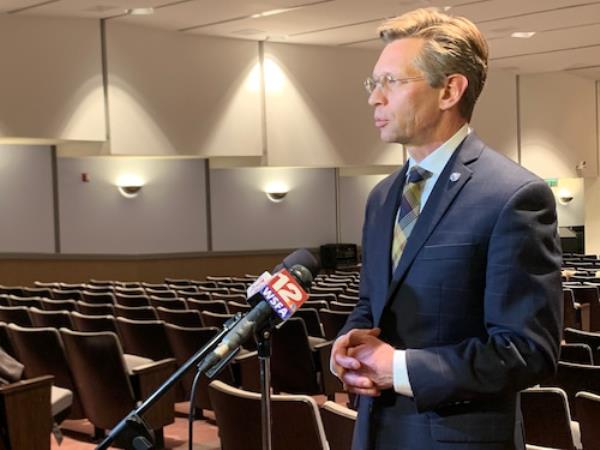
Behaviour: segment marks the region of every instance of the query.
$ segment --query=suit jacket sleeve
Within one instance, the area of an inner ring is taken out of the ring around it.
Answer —
[[[473,338],[451,345],[407,350],[406,359],[410,382],[418,410],[423,411],[446,405],[508,394],[538,383],[555,371],[558,354],[562,315],[560,259],[554,198],[549,188],[541,181],[536,180],[523,185],[513,194],[500,213],[489,240],[485,288],[483,297],[486,339]]]

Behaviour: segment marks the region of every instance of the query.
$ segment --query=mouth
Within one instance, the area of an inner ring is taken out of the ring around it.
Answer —
[[[383,128],[388,122],[387,120],[379,118],[375,118],[374,121],[375,127],[379,128]]]

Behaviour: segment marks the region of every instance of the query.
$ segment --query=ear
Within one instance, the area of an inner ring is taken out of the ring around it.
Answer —
[[[447,78],[440,92],[439,103],[440,109],[444,110],[448,110],[458,104],[468,86],[468,79],[463,74],[451,74],[447,76]]]

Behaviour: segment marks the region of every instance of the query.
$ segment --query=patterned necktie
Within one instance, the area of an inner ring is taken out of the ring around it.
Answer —
[[[392,261],[392,268],[394,271],[399,262],[407,241],[418,218],[420,210],[421,197],[424,185],[424,181],[432,175],[432,173],[418,166],[413,166],[409,172],[408,178],[404,185],[401,202],[398,212],[396,222],[394,228],[394,232],[391,257]]]

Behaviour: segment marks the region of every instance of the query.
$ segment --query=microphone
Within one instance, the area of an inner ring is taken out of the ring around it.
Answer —
[[[313,279],[312,271],[318,272],[318,264],[312,255],[306,250],[294,256],[288,263],[301,260],[307,264],[294,264],[289,269],[283,268],[278,271],[261,286],[256,294],[247,301],[254,306],[223,338],[213,351],[207,355],[198,367],[198,371],[204,371],[220,362],[254,335],[256,331],[268,325],[270,321],[281,322],[286,320],[293,315],[298,308],[308,299],[307,291]]]

